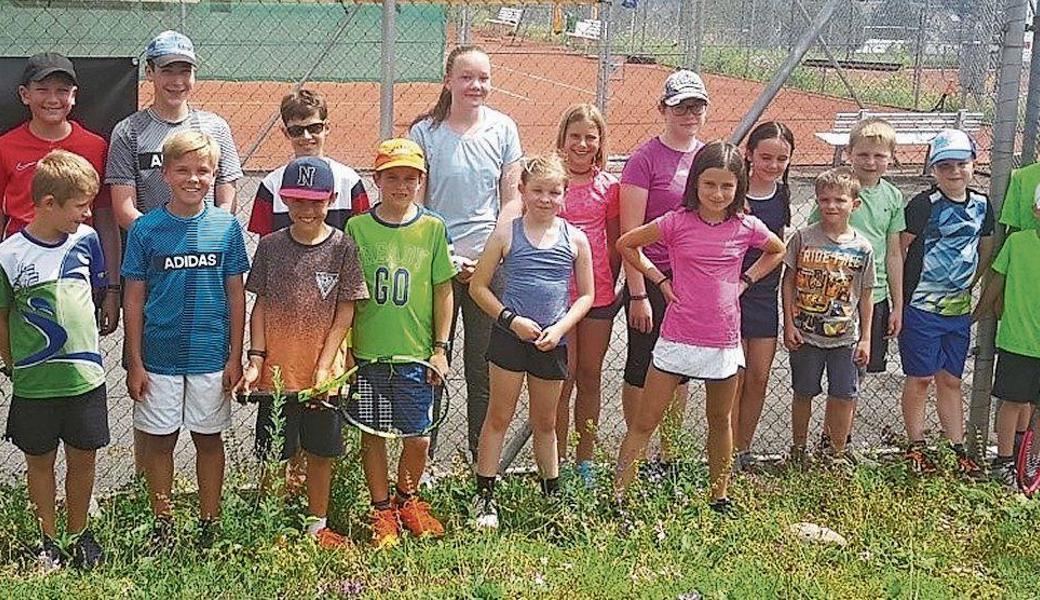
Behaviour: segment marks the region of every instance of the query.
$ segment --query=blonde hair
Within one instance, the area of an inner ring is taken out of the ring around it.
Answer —
[[[521,183],[525,185],[532,179],[545,179],[550,181],[559,182],[566,188],[569,176],[563,160],[554,152],[529,157],[524,160],[521,176]]]
[[[893,127],[886,120],[876,117],[871,117],[858,121],[851,129],[849,135],[849,142],[847,146],[850,152],[860,141],[871,141],[880,143],[886,146],[891,154],[894,155],[896,150],[896,133]]]
[[[166,165],[170,161],[177,160],[190,153],[196,152],[209,161],[215,169],[220,158],[220,147],[213,137],[204,132],[192,130],[185,130],[172,135],[164,143],[162,149],[163,164]]]
[[[594,165],[600,169],[605,168],[607,151],[606,147],[607,129],[605,120],[600,112],[594,105],[584,103],[571,106],[564,114],[561,120],[556,142],[557,151],[563,151],[566,140],[567,129],[571,123],[586,121],[593,123],[599,131],[599,145],[597,153],[594,159]]]
[[[43,158],[37,162],[36,169],[31,185],[31,193],[34,204],[38,204],[47,196],[52,196],[60,206],[72,198],[81,197],[95,198],[100,188],[99,175],[90,162],[81,156],[70,152],[58,149],[50,152]]]
[[[823,172],[815,180],[815,191],[818,196],[822,190],[830,188],[839,190],[843,195],[847,194],[850,198],[854,199],[858,197],[861,189],[861,184],[855,176],[852,169],[848,167],[836,167]]]

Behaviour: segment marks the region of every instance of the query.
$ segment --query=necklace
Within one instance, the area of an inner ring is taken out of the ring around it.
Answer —
[[[726,222],[729,219],[725,217],[722,220],[714,222],[708,221],[703,218],[699,213],[696,213],[698,219],[699,219],[705,224],[711,227],[716,227]]]

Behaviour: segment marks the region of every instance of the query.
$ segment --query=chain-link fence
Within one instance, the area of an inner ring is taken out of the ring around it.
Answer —
[[[229,122],[249,176],[239,182],[239,220],[246,222],[260,176],[291,158],[291,148],[278,129],[277,107],[281,96],[299,84],[322,91],[329,101],[331,130],[326,154],[362,171],[370,165],[377,141],[388,133],[403,135],[414,117],[432,106],[439,92],[446,52],[460,42],[479,44],[491,54],[494,90],[488,102],[516,120],[527,153],[551,149],[562,112],[576,101],[598,103],[607,115],[612,169],[618,169],[625,156],[663,128],[657,103],[665,77],[677,66],[695,67],[703,74],[712,100],[702,138],[729,137],[779,72],[785,83],[759,117],[789,123],[797,138],[792,192],[796,227],[804,223],[812,202],[811,175],[831,162],[835,150],[816,135],[834,129],[836,114],[861,110],[953,112],[962,108],[984,114],[978,136],[984,164],[990,159],[1006,10],[1018,0],[951,1],[749,0],[723,4],[701,0],[627,0],[617,3],[506,4],[460,3],[277,2],[106,2],[0,1],[0,56],[23,56],[47,49],[73,56],[141,56],[149,39],[163,29],[179,29],[193,38],[201,62],[191,104],[218,113]],[[102,342],[109,379],[112,445],[99,456],[99,488],[110,489],[127,481],[133,473],[130,410],[119,359],[122,329]],[[853,433],[856,444],[877,448],[903,432],[899,400],[902,379],[893,343],[888,373],[868,377]],[[754,450],[779,455],[790,445],[788,356],[778,349]],[[599,435],[607,454],[612,454],[625,430],[620,407],[621,374],[625,356],[624,314],[618,317],[604,367],[603,412]],[[255,409],[235,407],[234,426],[227,436],[230,465],[250,467]],[[465,394],[455,397],[451,416],[442,428],[435,466],[445,466],[465,444]],[[900,146],[894,180],[908,197],[928,184],[919,174],[925,146]],[[695,446],[704,444],[703,389],[694,383],[685,425]],[[14,446],[0,445],[0,479],[19,474],[24,464]],[[190,443],[184,435],[178,450],[178,471],[189,477],[193,471]],[[140,106],[151,103],[151,85],[141,78]],[[452,377],[461,378],[461,356],[455,357]],[[819,39],[805,38],[821,20]],[[392,54],[382,41],[393,32]],[[393,28],[386,28],[387,8],[392,13]],[[0,405],[7,406],[10,389],[5,389]],[[381,80],[393,83],[381,96]],[[964,389],[974,383],[969,367]]]

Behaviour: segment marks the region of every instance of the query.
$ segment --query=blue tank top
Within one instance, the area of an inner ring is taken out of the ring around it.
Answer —
[[[512,222],[512,240],[510,249],[502,264],[505,286],[502,299],[504,305],[520,315],[533,320],[544,328],[558,321],[566,314],[570,304],[569,288],[573,273],[575,254],[572,248],[570,226],[560,218],[554,219],[560,232],[557,241],[551,247],[543,249],[533,246],[527,238],[524,230],[522,217]]]
[[[764,222],[768,229],[783,240],[783,228],[790,225],[791,215],[789,189],[787,185],[777,181],[774,193],[766,198],[747,197],[747,202],[751,214]],[[782,268],[777,268],[745,292],[745,295],[762,296],[775,296],[780,283]],[[756,248],[749,248],[744,258],[742,270],[746,271],[763,253]]]

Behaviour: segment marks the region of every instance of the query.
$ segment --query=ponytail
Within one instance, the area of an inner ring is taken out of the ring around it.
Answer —
[[[436,104],[428,111],[421,114],[412,121],[411,127],[427,119],[431,120],[431,128],[435,128],[441,124],[448,116],[450,112],[451,102],[451,93],[443,84]],[[486,55],[487,54],[481,47],[474,45],[464,45],[455,47],[448,55],[445,62],[445,78],[450,75],[454,67],[454,63],[457,57],[472,52],[478,52]]]

